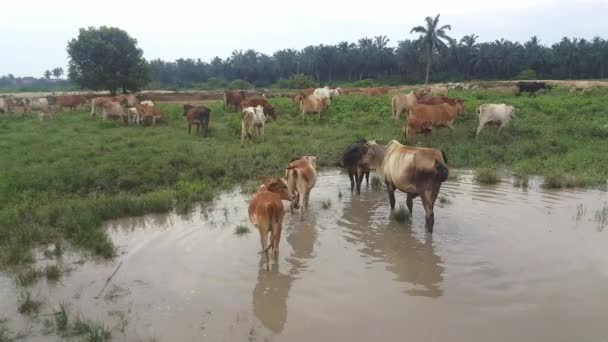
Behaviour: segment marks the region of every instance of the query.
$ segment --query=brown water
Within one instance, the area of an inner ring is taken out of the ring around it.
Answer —
[[[25,332],[28,340],[59,340],[44,333],[43,322],[59,303],[66,302],[71,313],[106,323],[115,340],[202,341],[407,341],[608,341],[608,244],[607,221],[601,210],[608,211],[608,194],[600,191],[545,191],[533,182],[528,190],[517,189],[507,180],[495,186],[474,185],[469,173],[461,173],[458,180],[445,183],[440,194],[446,201],[436,204],[435,234],[430,235],[424,232],[424,212],[417,199],[411,223],[398,224],[389,220],[388,198],[384,190],[363,189],[361,196],[351,196],[346,176],[337,171],[322,172],[311,196],[311,210],[300,223],[298,215],[286,215],[278,269],[267,273],[262,267],[257,230],[245,236],[234,235],[236,225],[249,225],[246,214],[249,195],[236,192],[220,196],[213,205],[187,214],[152,215],[109,222],[107,227],[120,252],[112,262],[92,261],[73,265],[80,255],[67,255],[62,258],[73,269],[57,283],[40,282],[32,288],[32,293],[46,302],[38,318],[25,318],[17,313],[17,290],[11,277],[0,275],[0,317],[8,318],[7,327],[15,332]],[[121,266],[105,289],[103,284],[121,262]],[[322,202],[330,199],[332,207],[323,210]],[[405,196],[400,193],[398,203],[405,203]]]

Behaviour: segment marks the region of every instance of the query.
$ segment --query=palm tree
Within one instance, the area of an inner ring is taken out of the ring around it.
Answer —
[[[444,25],[438,28],[440,13],[434,18],[430,17],[426,17],[426,27],[420,26],[413,27],[410,33],[419,33],[421,34],[418,42],[422,44],[426,52],[426,57],[427,61],[425,83],[428,83],[432,60],[432,56],[434,52],[447,47],[445,43],[442,39],[448,40],[451,38],[446,34],[446,30],[451,30],[451,25]]]

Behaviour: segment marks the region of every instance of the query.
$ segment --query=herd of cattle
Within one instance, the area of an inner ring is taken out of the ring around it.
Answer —
[[[441,186],[448,176],[448,160],[443,151],[434,148],[405,146],[393,139],[386,145],[361,139],[346,147],[342,155],[341,163],[348,173],[352,191],[360,192],[363,177],[369,184],[369,172],[374,169],[383,177],[388,192],[391,210],[395,207],[395,193],[397,189],[407,194],[406,204],[411,213],[413,198],[420,197],[425,211],[425,225],[428,232],[433,232],[434,220],[433,208]],[[291,201],[291,212],[299,208],[302,221],[308,206],[310,193],[317,181],[316,156],[304,155],[289,162],[286,167],[284,177],[269,177],[258,189],[251,200],[248,211],[250,220],[259,230],[263,255],[269,268],[269,249],[277,258],[283,219],[286,213],[281,200]],[[26,99],[0,98],[0,112],[11,113],[15,107],[22,106],[24,112],[38,111],[41,120],[67,108],[73,110],[90,103],[91,118],[100,113],[103,120],[113,119],[140,125],[165,119],[164,114],[149,100],[140,102],[135,95],[123,95],[88,98],[80,95],[60,95],[55,97]],[[464,99],[447,97],[449,90],[458,87],[469,89],[467,85],[449,84],[432,86],[393,96],[391,100],[391,115],[395,121],[405,115],[401,138],[412,141],[419,134],[425,134],[428,147],[430,133],[435,129],[446,127],[453,131],[455,119],[464,115]],[[245,91],[226,91],[223,95],[224,110],[241,111],[241,144],[256,137],[264,138],[264,125],[269,120],[276,120],[278,115],[275,109],[265,98],[247,98]],[[330,107],[336,97],[349,94],[340,88],[325,87],[304,89],[292,98],[297,105],[303,119],[310,114],[319,115]],[[498,126],[499,131],[515,117],[516,108],[503,103],[495,104],[482,104],[477,109],[478,123],[476,139],[485,126],[491,125]],[[183,112],[190,134],[192,126],[205,135],[208,131],[211,111],[207,106],[183,105]],[[526,93],[532,96],[542,89],[551,88],[545,82],[517,82],[515,95]],[[372,96],[387,94],[388,88],[368,88],[363,90],[363,95]],[[584,92],[589,88],[583,83],[575,85],[572,91]]]

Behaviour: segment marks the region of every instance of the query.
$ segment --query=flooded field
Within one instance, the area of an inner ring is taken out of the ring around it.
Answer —
[[[461,172],[456,180],[445,182],[435,209],[435,233],[431,236],[424,231],[424,213],[419,200],[415,201],[413,218],[404,224],[390,221],[387,191],[365,188],[360,196],[350,194],[347,176],[333,170],[322,172],[311,196],[311,210],[300,223],[299,215],[286,214],[278,268],[269,272],[262,268],[258,232],[249,224],[246,213],[249,196],[238,191],[220,196],[213,204],[186,214],[151,215],[108,222],[107,227],[120,253],[113,261],[80,260],[81,255],[67,253],[61,258],[67,272],[56,282],[42,280],[30,288],[32,295],[44,302],[39,314],[31,319],[17,313],[20,289],[12,276],[0,275],[0,317],[8,330],[32,341],[61,340],[45,321],[64,302],[72,318],[78,314],[111,328],[113,340],[140,341],[320,341],[420,340],[429,341],[608,341],[608,193],[594,190],[546,191],[532,180],[528,189],[515,188],[509,179],[494,186],[476,185],[468,172]],[[238,225],[252,228],[249,234],[235,235]],[[399,193],[397,203],[405,203],[405,194]],[[46,263],[41,254],[40,267]]]

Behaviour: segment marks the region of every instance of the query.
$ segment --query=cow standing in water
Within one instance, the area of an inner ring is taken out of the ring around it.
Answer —
[[[425,210],[426,227],[427,231],[432,232],[434,224],[434,214],[433,210],[434,204],[440,190],[441,184],[447,179],[449,170],[447,164],[447,159],[442,151],[434,148],[421,148],[406,146],[402,145],[393,139],[387,146],[386,151],[382,165],[382,169],[389,196],[391,210],[394,210],[395,204],[395,190],[399,189],[407,194],[406,204],[411,214],[412,210],[414,197],[420,196]]]
[[[317,177],[316,166],[316,156],[303,156],[298,159],[294,160],[287,165],[285,175],[290,193],[297,195],[292,202],[291,210],[300,208],[300,214],[301,220],[303,220],[304,212],[308,208],[310,192],[315,185]]]

